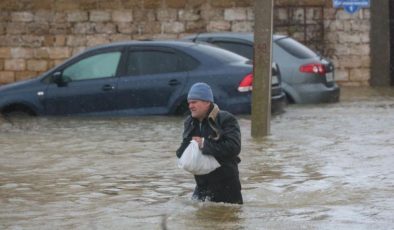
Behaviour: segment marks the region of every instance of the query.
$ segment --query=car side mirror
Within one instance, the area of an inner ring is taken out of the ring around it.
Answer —
[[[52,78],[53,82],[57,84],[60,87],[66,86],[67,84],[66,80],[65,82],[64,80],[61,72],[55,72],[52,76]]]

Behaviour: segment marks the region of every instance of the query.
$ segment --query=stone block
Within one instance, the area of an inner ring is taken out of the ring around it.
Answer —
[[[247,7],[246,9],[247,19],[245,20],[252,21],[255,19],[254,9],[251,7]]]
[[[71,33],[71,27],[69,23],[53,23],[55,24],[50,24],[50,27],[49,34],[54,34],[52,35],[61,34],[67,34]]]
[[[46,35],[48,36],[44,36],[43,46],[65,46],[66,44],[66,36],[64,35]]]
[[[339,56],[350,55],[350,49],[348,45],[346,44],[335,43],[334,53],[332,54]]]
[[[55,35],[55,44],[53,45],[58,46],[65,46],[66,44],[66,40],[67,36],[65,35]]]
[[[17,71],[19,72],[15,72],[15,81],[20,81],[25,80],[32,79],[38,76],[39,73],[38,72],[30,71]]]
[[[67,14],[64,12],[56,12],[52,21],[52,23],[56,24],[60,23],[64,23],[67,22]]]
[[[9,12],[5,11],[0,11],[0,22],[5,22],[10,20],[11,18]],[[0,8],[1,10],[1,6]]]
[[[134,23],[117,23],[117,31],[122,34],[137,34],[139,31],[140,26],[138,24]]]
[[[219,8],[212,8],[208,6],[204,5],[201,10],[201,18],[206,21],[217,21],[224,20],[224,10]]]
[[[120,34],[113,34],[109,36],[109,38],[111,42],[124,41],[128,41],[132,39],[131,36],[132,35]]]
[[[247,18],[247,12],[245,8],[229,8],[224,10],[224,19],[228,21],[246,20]]]
[[[356,68],[361,68],[367,66],[369,66],[370,62],[370,57],[368,56],[350,55],[347,56],[345,55],[341,56],[339,56],[338,61],[339,59],[338,65],[343,68],[351,68],[349,69]]]
[[[207,31],[209,32],[226,31],[230,31],[231,27],[231,23],[228,21],[212,21],[208,23],[207,27]]]
[[[55,2],[54,0],[54,10],[62,12],[63,11],[68,11],[79,10],[81,1],[60,0],[56,0]]]
[[[162,33],[181,33],[185,32],[185,24],[181,22],[165,22],[163,23],[162,24]]]
[[[371,12],[369,8],[360,9],[362,10],[362,13],[361,18],[365,20],[368,20],[368,22],[371,18]]]
[[[86,46],[86,42],[87,42],[86,36],[82,35],[70,35],[68,36],[67,37],[67,46],[71,47]]]
[[[160,7],[162,2],[163,1],[153,0],[143,0],[142,3],[144,8],[151,9],[156,9]]]
[[[48,65],[47,61],[43,60],[38,60],[32,59],[27,61],[27,70],[30,71],[35,71],[42,72],[47,70],[48,69]]]
[[[48,34],[50,30],[50,26],[48,22],[33,22],[35,23],[30,23],[27,28],[28,34],[32,34],[39,35]]]
[[[34,15],[34,21],[37,22],[48,22],[46,23],[52,22],[53,18],[55,17],[55,13],[51,11],[45,10],[38,10]]]
[[[26,48],[19,47],[15,48],[11,48],[11,58],[16,59],[20,59],[18,58],[25,59],[32,58],[34,56],[33,49],[31,48]]]
[[[154,39],[167,40],[171,39],[173,40],[178,38],[178,34],[156,34],[152,35],[153,40]]]
[[[54,9],[56,1],[50,0],[30,0],[29,3],[29,10],[33,11],[46,10],[50,11]]]
[[[0,58],[4,58],[6,59],[11,58],[11,48],[7,47],[0,47]]]
[[[350,54],[352,55],[361,56],[365,56],[363,55],[369,56],[370,54],[370,48],[369,44],[355,44],[350,47]]]
[[[288,19],[288,17],[287,8],[281,8],[283,7],[274,9],[274,19],[276,20],[283,21],[287,21]]]
[[[352,69],[350,70],[349,79],[351,81],[368,81],[370,78],[370,69],[368,68],[355,68],[357,69]]]
[[[215,1],[211,1],[211,5],[214,7],[221,8],[228,8],[233,7],[237,4],[235,4],[236,0],[213,0]]]
[[[144,34],[157,34],[161,33],[162,29],[162,26],[160,22],[156,22],[150,21],[151,22],[142,23],[138,25],[137,26],[137,30],[139,35]],[[149,38],[148,36],[147,38]]]
[[[18,35],[27,34],[27,24],[25,23],[15,22],[11,22],[13,23],[8,23],[6,29],[6,33],[10,35]]]
[[[180,21],[196,21],[200,19],[201,18],[200,11],[197,11],[192,9],[188,10],[182,10],[184,9],[180,10],[179,9],[178,16]]]
[[[4,63],[4,69],[7,71],[24,71],[26,68],[26,61],[23,59],[6,59]]]
[[[166,1],[166,6],[170,8],[180,9],[181,8],[185,8],[186,4],[186,0],[166,0],[165,3]]]
[[[348,22],[351,24],[351,29],[352,31],[361,32],[366,32],[370,31],[371,27],[371,25],[369,21],[367,20],[352,20]]]
[[[88,12],[84,11],[72,11],[67,13],[67,21],[70,22],[84,22],[88,20]]]
[[[123,11],[113,11],[112,14],[112,21],[117,22],[132,22],[133,20],[133,15],[131,10]]]
[[[4,59],[0,59],[0,71],[3,71],[4,69]]]
[[[93,23],[86,22],[84,23],[78,23],[74,26],[73,31],[73,33],[78,35],[79,34],[94,34],[95,30],[94,29],[95,24]]]
[[[205,32],[206,30],[206,23],[203,21],[190,21],[186,22],[186,31],[184,32],[190,33],[194,33]]]
[[[67,47],[53,47],[48,49],[49,58],[52,59],[64,59],[70,57],[71,51],[71,49]]]
[[[355,14],[350,14],[346,12],[342,9],[338,9],[340,10],[336,11],[335,18],[337,20],[349,20],[353,18],[354,16],[355,18]]]
[[[157,9],[157,20],[160,21],[164,22],[169,21],[176,21],[177,19],[177,13],[178,13],[176,9],[164,8],[160,8],[162,9]]]
[[[48,48],[44,47],[40,48],[34,49],[34,58],[40,59],[44,59],[49,58]]]
[[[231,27],[231,31],[234,32],[253,32],[254,30],[254,22],[248,21],[242,21],[240,22],[233,22]]]
[[[143,22],[156,21],[156,15],[154,10],[150,9],[141,9],[133,12],[133,21],[136,22]]]
[[[103,22],[110,21],[111,19],[111,13],[108,11],[90,11],[89,20],[93,22]]]
[[[90,35],[88,36],[87,37],[87,47],[97,46],[98,45],[105,44],[110,42],[108,36],[104,35]]]
[[[6,33],[6,23],[4,23],[0,22],[0,35],[5,35]]]
[[[95,27],[95,31],[100,34],[111,34],[116,33],[117,29],[116,30],[116,25],[112,23],[96,23]]]
[[[305,13],[303,9],[304,8],[295,8],[293,11],[293,17],[289,20],[291,20],[295,21],[300,22],[304,20]]]
[[[72,49],[72,56],[73,56],[77,55],[81,53],[85,50],[86,50],[86,47],[76,47]],[[54,65],[54,64],[55,63],[51,64]]]
[[[234,1],[236,7],[249,7],[254,5],[254,0],[238,0]]]
[[[335,76],[334,76],[336,81],[348,81],[349,79],[349,71],[345,69],[336,69],[335,72]]]
[[[121,8],[119,4],[118,3],[118,2],[111,1],[105,0],[100,0],[95,2],[97,2],[95,9],[100,10],[115,10]],[[90,9],[92,8],[90,7],[89,7]]]
[[[15,73],[11,71],[0,71],[0,84],[6,84],[10,83],[15,82]]]
[[[15,22],[29,22],[33,21],[34,17],[33,13],[29,12],[25,11],[27,12],[12,12],[11,15],[11,20]]]
[[[360,33],[355,33],[343,32],[339,31],[338,33],[337,31],[338,37],[338,42],[341,43],[360,43],[361,41]]]

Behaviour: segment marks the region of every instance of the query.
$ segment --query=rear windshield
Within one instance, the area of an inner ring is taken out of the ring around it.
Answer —
[[[315,57],[318,55],[313,51],[307,47],[295,40],[291,38],[285,37],[286,38],[282,38],[275,41],[276,44],[289,53],[294,56],[301,59],[305,59]]]
[[[198,44],[198,45],[191,47],[195,50],[202,52],[219,61],[223,63],[239,62],[243,62],[244,63],[248,61],[248,59],[232,52],[210,45],[204,45]]]

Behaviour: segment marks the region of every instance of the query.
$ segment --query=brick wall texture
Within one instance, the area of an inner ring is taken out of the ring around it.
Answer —
[[[253,0],[89,0],[26,0],[22,1],[8,0],[0,0],[0,85],[24,79],[35,77],[88,47],[116,41],[138,39],[176,39],[192,33],[221,31],[252,32],[254,24]],[[302,20],[306,23],[313,23],[320,19],[324,28],[319,40],[323,53],[334,61],[336,68],[336,79],[342,85],[362,86],[367,85],[370,77],[370,50],[369,46],[370,16],[369,9],[363,9],[351,16],[342,10],[333,9],[331,1],[323,0],[275,0],[274,25],[284,25],[292,21]],[[275,26],[274,31],[278,33],[286,33],[303,42],[305,38],[301,34],[284,27]],[[293,12],[290,17],[286,6],[292,6]],[[311,6],[322,6],[322,13]],[[307,31],[313,34],[313,30]]]

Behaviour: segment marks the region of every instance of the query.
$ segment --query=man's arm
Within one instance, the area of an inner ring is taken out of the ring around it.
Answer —
[[[238,122],[234,116],[230,114],[221,122],[221,128],[222,132],[220,138],[217,140],[210,139],[208,138],[204,139],[204,144],[202,150],[203,154],[211,155],[215,157],[226,158],[231,158],[238,155],[241,150],[241,135],[239,126]]]
[[[192,139],[187,132],[188,132],[188,126],[190,125],[191,119],[189,119],[189,118],[185,120],[184,125],[184,129],[182,137],[183,137],[182,142],[180,146],[176,151],[176,154],[179,159],[182,155],[184,151],[190,143],[191,139]]]

